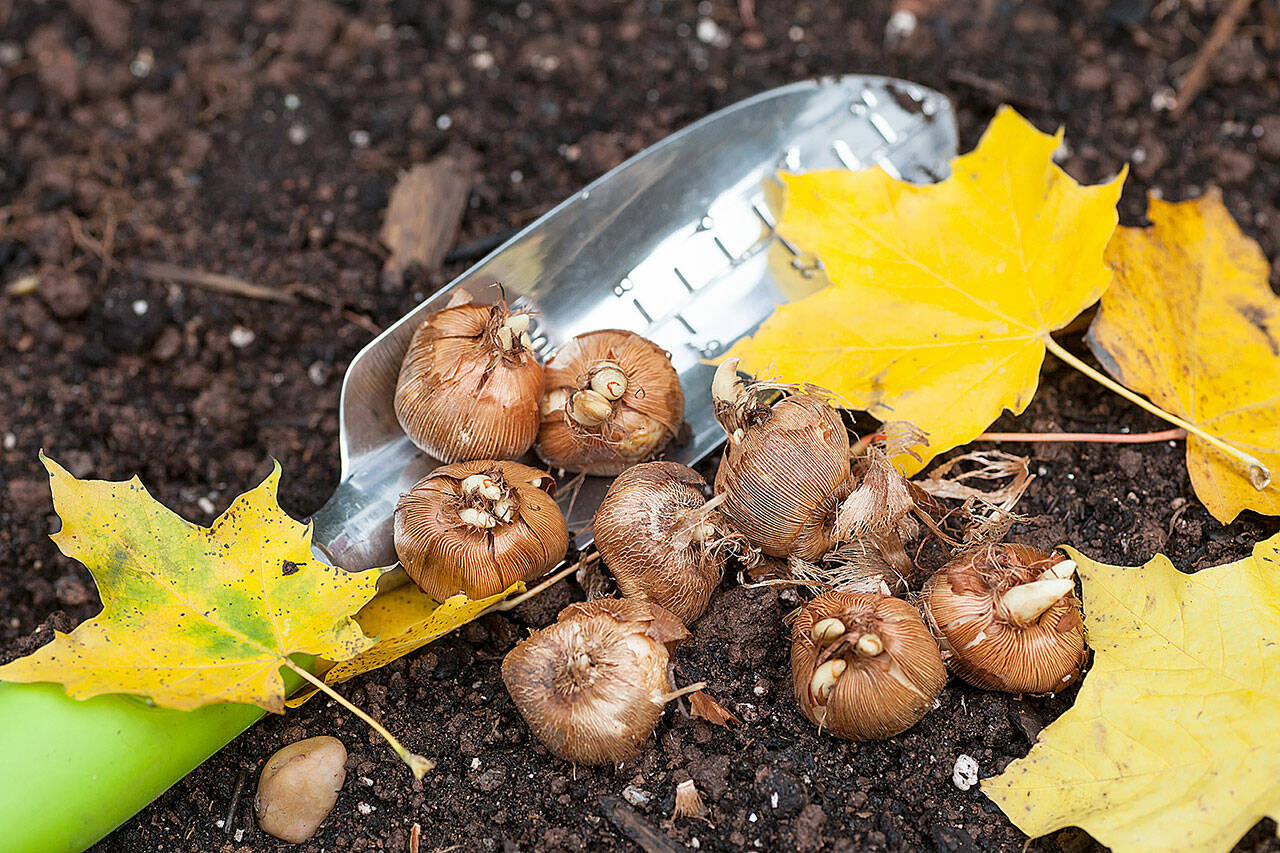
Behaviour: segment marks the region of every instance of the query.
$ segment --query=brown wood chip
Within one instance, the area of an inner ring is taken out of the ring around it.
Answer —
[[[428,271],[437,269],[455,239],[468,199],[472,182],[473,157],[445,155],[424,164],[417,164],[401,175],[391,194],[379,240],[391,251],[383,267],[383,279],[398,284],[410,266],[416,264]]]

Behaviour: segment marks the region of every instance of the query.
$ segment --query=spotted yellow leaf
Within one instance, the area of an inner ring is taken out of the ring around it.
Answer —
[[[1089,332],[1089,344],[1104,366],[1123,384],[1150,397],[1156,404],[1258,459],[1272,471],[1280,471],[1280,300],[1269,287],[1270,266],[1257,243],[1241,232],[1216,190],[1201,198],[1179,203],[1149,200],[1150,228],[1118,228],[1108,248],[1107,259],[1115,272],[1115,282],[1102,298],[1101,309]],[[1280,515],[1280,489],[1200,437],[1191,434],[1187,440],[1187,464],[1193,488],[1215,519],[1228,524],[1244,509]]]
[[[1063,135],[1042,134],[1010,108],[1001,108],[974,151],[954,159],[950,178],[925,187],[895,180],[878,167],[858,172],[835,170],[785,176],[786,202],[779,228],[783,236],[821,259],[833,286],[777,309],[752,336],[731,349],[748,373],[776,373],[782,381],[815,383],[881,420],[908,420],[929,433],[930,445],[917,460],[899,459],[913,473],[934,455],[976,437],[1006,409],[1021,413],[1033,396],[1050,332],[1066,325],[1103,293],[1112,278],[1102,253],[1117,223],[1116,205],[1124,176],[1099,186],[1080,186],[1052,162]]]
[[[1096,656],[1071,709],[1045,729],[1027,757],[1011,763],[1001,775],[984,781],[982,789],[1027,835],[1040,836],[1069,825],[1079,826],[1117,853],[1156,851],[1210,853],[1227,850],[1262,817],[1280,818],[1280,743],[1274,734],[1280,725],[1280,534],[1256,545],[1250,557],[1190,574],[1181,573],[1162,554],[1140,567],[1110,566],[1093,561],[1068,548],[1082,576],[1087,639]]]
[[[342,662],[374,645],[351,616],[375,595],[378,571],[350,573],[317,560],[311,552],[311,527],[288,517],[277,504],[278,464],[261,485],[239,497],[209,528],[189,523],[154,500],[136,477],[125,482],[79,480],[42,454],[62,528],[53,538],[65,555],[83,562],[93,574],[103,601],[102,613],[27,656],[0,667],[0,680],[19,682],[61,682],[72,698],[83,699],[105,693],[136,693],[168,708],[187,710],[214,703],[251,703],[277,713],[285,709],[285,687],[280,671],[290,654],[304,653]]]
[[[362,608],[355,618],[367,635],[376,638],[376,643],[364,652],[346,661],[335,664],[324,672],[323,680],[333,686],[361,674],[381,667],[418,649],[474,619],[512,594],[524,592],[524,582],[517,582],[503,592],[490,597],[474,600],[460,593],[439,604],[413,585],[407,584],[380,594]],[[287,704],[296,708],[314,696],[317,690],[308,690],[291,698]]]

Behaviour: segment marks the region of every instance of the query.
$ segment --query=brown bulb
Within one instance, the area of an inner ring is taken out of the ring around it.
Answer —
[[[410,578],[438,603],[462,591],[474,600],[497,594],[517,581],[537,579],[564,557],[569,543],[566,519],[553,498],[554,480],[549,474],[516,462],[484,460],[441,466],[400,497],[394,516],[394,542],[397,555]]]
[[[670,442],[683,422],[684,400],[679,378],[666,352],[638,334],[621,330],[601,330],[577,336],[560,348],[547,363],[537,453],[552,467],[599,476],[615,476],[633,464],[652,459]]]
[[[515,705],[536,735],[554,755],[581,764],[615,763],[633,757],[656,726],[667,702],[688,690],[672,691],[668,667],[671,650],[690,635],[679,619],[659,606],[639,599],[602,599],[571,605],[561,613],[557,622],[532,634],[509,652],[502,665],[502,676]]]
[[[715,547],[722,522],[714,509],[708,510],[703,495],[704,479],[689,467],[677,463],[660,461],[640,464],[623,472],[612,484],[595,515],[593,525],[596,547],[624,596],[642,598],[658,603],[689,625],[706,611],[712,594],[722,578],[728,552]]]
[[[926,582],[920,600],[921,607],[944,652],[949,666],[964,680],[978,687],[1017,693],[1047,693],[1062,689],[1076,681],[1087,658],[1080,605],[1074,594],[1075,563],[1060,556],[1020,544],[998,544],[983,547],[953,559]]]
[[[770,405],[762,401],[758,392],[769,385],[744,386],[736,377],[737,358],[722,362],[713,383],[716,415],[729,437],[715,483],[715,494],[725,496],[720,511],[734,529],[768,556],[815,561],[831,549],[838,539],[836,530],[839,506],[852,490],[849,438],[838,412],[820,395],[795,392]]]
[[[443,462],[518,457],[527,451],[537,435],[543,372],[532,351],[528,334],[529,314],[511,314],[504,303],[488,306],[469,304],[470,296],[462,292],[453,304],[427,317],[415,332],[402,363],[393,404],[401,426],[416,446]]]
[[[793,624],[791,657],[795,693],[803,713],[820,728],[852,741],[884,739],[908,729],[931,710],[946,681],[946,671],[937,647],[918,612],[903,600],[880,594],[831,591],[818,596],[800,610]]]

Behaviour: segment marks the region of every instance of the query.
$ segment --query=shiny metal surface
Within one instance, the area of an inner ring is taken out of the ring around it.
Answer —
[[[781,196],[776,171],[879,166],[896,177],[924,183],[944,176],[957,147],[953,113],[944,96],[912,83],[880,77],[850,76],[795,84],[766,92],[705,118],[640,153],[552,210],[382,333],[353,359],[343,384],[340,412],[342,479],[333,497],[315,516],[315,542],[331,561],[351,569],[394,563],[390,522],[398,495],[438,464],[415,448],[400,429],[391,406],[400,363],[419,318],[443,307],[455,289],[467,290],[483,303],[494,300],[493,284],[500,281],[510,299],[539,312],[532,334],[542,356],[576,334],[602,328],[626,328],[652,339],[670,352],[685,391],[690,440],[665,456],[691,465],[717,448],[724,435],[712,415],[709,385],[714,368],[706,364],[759,324],[780,303],[821,287],[825,280],[817,260],[800,253],[774,232]],[[561,499],[580,548],[590,543],[590,520],[610,481],[588,477],[577,486],[561,477]]]

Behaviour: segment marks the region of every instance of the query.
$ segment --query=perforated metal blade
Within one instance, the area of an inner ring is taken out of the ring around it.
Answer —
[[[664,456],[691,466],[717,448],[724,436],[711,411],[710,382],[714,369],[709,363],[768,316],[778,304],[814,291],[826,283],[820,264],[775,233],[782,195],[776,172],[878,166],[893,176],[918,183],[945,177],[957,145],[953,113],[943,95],[912,83],[883,77],[849,76],[795,84],[769,91],[711,115],[643,151],[549,212],[378,336],[352,362],[344,379],[340,412],[342,479],[333,497],[315,517],[315,542],[330,560],[353,570],[395,562],[390,523],[398,496],[439,463],[418,451],[402,432],[392,407],[399,367],[414,330],[425,316],[444,307],[455,290],[468,290],[480,303],[494,300],[493,284],[500,281],[509,299],[538,313],[531,334],[541,357],[580,332],[619,327],[644,335],[669,351],[684,388],[690,439]],[[561,496],[580,548],[591,542],[590,519],[608,487],[607,478],[588,478]]]

